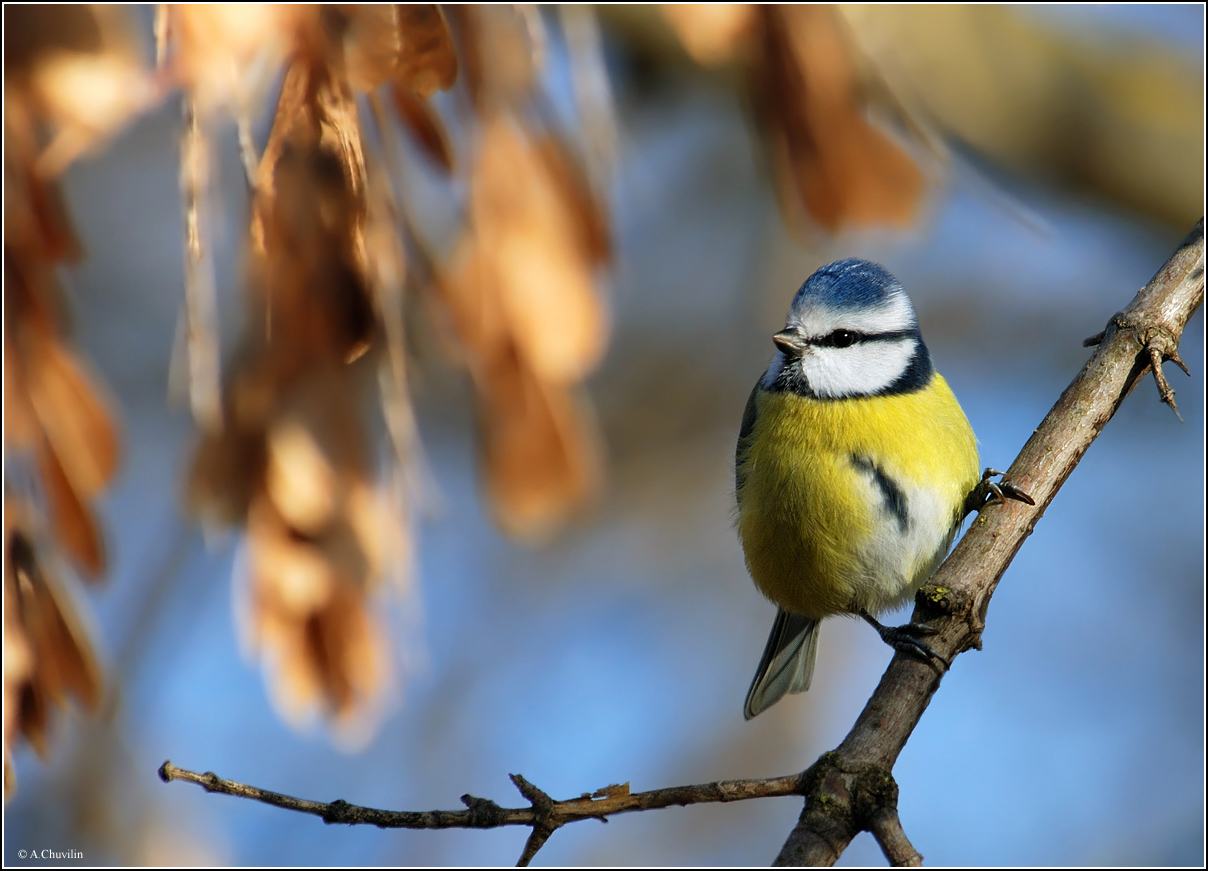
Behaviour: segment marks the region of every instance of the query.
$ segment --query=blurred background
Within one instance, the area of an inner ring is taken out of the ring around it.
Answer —
[[[982,464],[1005,468],[1091,352],[1081,346],[1147,282],[1203,212],[1204,11],[1203,6],[851,8],[836,19],[873,81],[861,114],[886,118],[926,185],[908,220],[845,222],[792,214],[775,150],[779,128],[749,89],[750,67],[732,59],[699,65],[656,7],[599,9],[598,30],[616,139],[611,174],[603,176],[613,238],[611,260],[594,273],[612,322],[606,352],[586,382],[605,457],[599,494],[541,547],[502,534],[484,500],[472,382],[424,336],[415,337],[409,378],[424,455],[410,533],[414,564],[404,588],[383,599],[395,682],[375,730],[352,752],[321,725],[293,729],[275,712],[258,665],[241,653],[233,583],[247,575],[240,534],[206,536],[181,512],[183,480],[198,438],[187,409],[165,400],[184,289],[179,153],[180,106],[171,98],[67,169],[62,189],[87,256],[62,277],[76,343],[108,385],[124,441],[120,471],[98,504],[110,561],[106,581],[75,596],[106,681],[97,716],[70,707],[54,715],[45,762],[21,744],[13,754],[18,789],[5,806],[4,863],[25,866],[18,850],[80,850],[87,864],[505,865],[519,857],[526,830],[397,832],[322,826],[316,819],[157,780],[163,760],[297,796],[403,810],[458,809],[462,793],[522,805],[506,775],[516,771],[558,799],[628,780],[633,790],[798,772],[843,738],[892,654],[859,622],[834,619],[824,625],[813,688],[744,723],[741,705],[775,611],[749,581],[732,524],[734,444],[747,392],[767,363],[793,291],[818,265],[853,255],[884,263],[911,293],[927,343],[978,434]],[[1184,423],[1143,382],[1083,459],[1007,572],[990,608],[983,651],[960,657],[896,765],[902,824],[931,865],[1202,865],[1204,861],[1204,319],[1190,322],[1180,350],[1192,377],[1167,368]],[[559,830],[536,858],[548,865],[757,865],[770,863],[801,810],[795,798],[633,814]],[[226,128],[216,157],[214,262],[224,344],[238,340],[248,203],[234,131]],[[593,121],[576,108],[566,19],[545,7],[541,88],[566,128]],[[407,196],[440,239],[459,180],[444,181],[410,150]],[[840,860],[845,866],[883,863],[875,842],[862,834]],[[151,12],[138,17],[150,45]],[[271,116],[254,126],[263,144]],[[457,92],[433,99],[445,111]]]

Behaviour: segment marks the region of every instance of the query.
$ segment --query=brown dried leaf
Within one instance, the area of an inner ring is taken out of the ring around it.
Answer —
[[[34,651],[34,666],[40,690],[56,703],[62,703],[68,694],[73,695],[89,710],[95,710],[100,700],[101,683],[99,671],[79,622],[67,599],[56,588],[56,582],[43,573],[28,539],[19,533],[9,539],[9,559],[19,594],[19,608],[26,632]]]
[[[138,110],[149,104],[154,93],[151,81],[136,59],[117,54],[88,55],[71,52],[55,52],[44,57],[38,65],[32,85],[41,109],[51,122],[64,127],[76,127],[98,137],[117,130]]]
[[[563,384],[579,380],[597,364],[606,344],[607,325],[604,307],[594,289],[591,276],[592,246],[600,231],[584,228],[597,223],[593,210],[582,207],[586,200],[574,194],[567,165],[550,159],[554,146],[535,147],[509,118],[497,115],[485,128],[471,206],[485,269],[494,272],[503,316],[516,343],[537,378]]]
[[[426,99],[396,82],[391,84],[391,96],[397,115],[421,149],[426,154],[446,173],[451,173],[454,166],[454,151],[443,123]]]
[[[27,166],[24,171],[31,229],[36,233],[36,254],[46,262],[58,262],[75,263],[83,256],[83,250],[70,219],[58,185],[51,179],[44,179],[35,173],[32,166]]]
[[[628,796],[630,793],[630,783],[626,782],[622,784],[613,784],[599,789],[591,794],[591,798],[611,798]]]
[[[731,59],[737,50],[749,37],[754,25],[754,8],[747,4],[710,3],[706,4],[661,4],[660,9],[665,18],[675,31],[688,54],[699,63],[706,65],[716,65]]]
[[[253,210],[252,239],[257,256],[252,283],[262,294],[266,332],[270,333],[276,355],[301,357],[293,362],[300,367],[315,357],[333,356],[347,362],[367,351],[376,333],[376,315],[367,280],[368,273],[364,234],[368,208],[365,197],[366,173],[355,102],[347,85],[333,76],[326,66],[300,59],[291,65],[284,83],[273,130],[261,164]]]
[[[760,9],[762,40],[759,106],[765,124],[770,128],[781,175],[780,194],[789,216],[803,208],[820,226],[833,231],[847,225],[906,224],[914,219],[924,190],[923,174],[908,154],[863,116],[855,58],[835,15],[828,7],[766,7]]]
[[[5,602],[6,606],[5,643],[7,655],[10,641],[9,608],[14,611],[20,627],[19,636],[14,625],[13,652],[28,655],[19,694],[15,726],[44,756],[49,707],[51,703],[62,705],[68,695],[74,695],[88,710],[95,710],[100,699],[101,687],[100,673],[85,635],[70,603],[56,587],[55,580],[43,573],[30,541],[23,532],[9,527],[6,539],[5,568]],[[6,696],[8,692],[9,675],[6,655]],[[10,737],[6,720],[6,745]]]
[[[32,272],[35,263],[45,266],[59,262],[76,262],[82,254],[82,249],[70,220],[57,183],[39,172],[36,167],[44,136],[42,125],[27,93],[6,81],[4,112],[4,233],[7,285],[12,283],[10,256],[20,258],[24,272]]]
[[[235,526],[245,519],[253,493],[263,484],[265,464],[265,447],[263,433],[244,430],[236,424],[220,432],[207,434],[202,439],[194,456],[187,482],[185,502],[188,511],[217,526]]]
[[[350,722],[365,715],[386,684],[386,646],[379,629],[367,612],[367,596],[380,577],[391,549],[388,530],[395,526],[362,469],[361,445],[347,423],[301,422],[325,410],[338,419],[342,402],[331,402],[332,394],[322,389],[304,390],[302,381],[286,406],[294,433],[270,448],[270,454],[297,467],[280,470],[283,476],[300,476],[318,468],[330,502],[322,523],[304,531],[288,521],[296,506],[283,507],[284,486],[254,496],[247,521],[251,580],[250,646],[262,654],[269,667],[274,697],[289,720],[297,720],[318,708]],[[299,453],[298,443],[288,444],[296,438],[307,444]]]
[[[494,264],[486,261],[478,245],[472,238],[461,241],[458,250],[452,258],[453,268],[447,275],[438,276],[434,287],[438,296],[448,311],[453,329],[458,339],[473,361],[486,361],[498,356],[508,345],[508,328],[503,319],[497,277]]]
[[[4,375],[4,441],[6,448],[33,449],[41,437],[41,429],[29,397],[28,374],[23,352],[23,347],[32,327],[38,326],[29,285],[17,262],[16,250],[7,243],[4,248],[3,347]],[[7,233],[15,222],[9,218],[5,228]],[[33,338],[45,341],[43,330]],[[5,201],[8,206],[10,188],[5,189]]]
[[[466,86],[472,102],[480,111],[513,103],[525,97],[532,89],[535,77],[534,45],[525,20],[514,6],[494,5],[455,5],[447,8],[456,22]]]
[[[12,521],[12,505],[6,505],[5,562],[3,576],[3,727],[5,799],[15,790],[15,778],[10,767],[10,750],[22,729],[22,699],[34,672],[34,656],[21,617],[19,596],[15,576],[9,556],[11,532],[7,527]],[[43,729],[30,729],[40,735]]]
[[[391,78],[399,62],[404,46],[399,24],[399,6],[392,4],[357,4],[327,9],[329,16],[339,13],[345,71],[349,83],[355,91],[370,92]]]
[[[69,479],[52,446],[45,443],[35,452],[52,528],[56,538],[85,577],[90,580],[98,578],[105,568],[104,545],[90,511]]]
[[[41,429],[29,398],[23,363],[17,350],[15,341],[9,338],[7,328],[3,351],[4,417],[4,445],[10,449],[33,449],[41,436]],[[11,316],[6,323],[6,328],[13,324]]]
[[[314,532],[330,522],[332,512],[337,508],[340,482],[335,469],[314,435],[300,421],[287,419],[276,422],[269,432],[267,449],[268,461],[265,483],[267,494],[291,525],[304,532]]]
[[[482,42],[482,24],[479,6],[471,4],[452,4],[447,6],[447,13],[456,28],[461,70],[465,89],[474,107],[481,109],[485,95],[485,73]]]
[[[580,234],[582,247],[591,265],[602,265],[611,258],[611,236],[608,217],[603,204],[592,190],[589,181],[579,165],[571,158],[565,145],[551,134],[540,139],[536,147],[548,173],[563,202],[573,217],[568,224]]]
[[[84,499],[101,491],[113,476],[118,462],[118,436],[95,381],[88,376],[72,353],[56,340],[33,342],[26,370],[29,397],[40,424],[72,487]]]
[[[478,384],[480,395],[480,429],[487,490],[499,525],[512,535],[532,539],[545,538],[571,511],[583,503],[598,487],[600,467],[598,442],[586,411],[566,388],[542,383],[514,352],[497,359],[483,369]]]
[[[314,667],[321,675],[328,699],[338,717],[351,717],[381,690],[386,674],[386,645],[379,626],[370,616],[360,595],[350,589],[342,589],[330,606],[308,623],[306,629],[309,655]]]
[[[537,377],[558,384],[572,383],[581,379],[596,365],[603,353],[606,338],[605,313],[583,262],[557,238],[543,238],[533,233],[502,233],[495,250],[504,310],[516,342]]]
[[[342,719],[350,719],[364,714],[377,698],[386,682],[388,674],[386,646],[381,628],[366,610],[360,597],[346,589],[339,589],[327,607],[302,621],[279,622],[272,634],[274,644],[267,654],[274,680],[272,684],[273,696],[287,718],[297,723],[318,707]]]
[[[374,588],[390,564],[404,562],[409,558],[410,543],[405,525],[391,505],[385,500],[368,479],[354,481],[347,495],[343,518],[356,545],[356,551],[366,564],[365,583],[367,589]],[[353,567],[347,564],[342,571],[351,576]]]
[[[96,385],[58,336],[54,278],[49,266],[6,244],[4,254],[5,286],[5,445],[33,452],[53,533],[85,576],[94,578],[103,571],[105,561],[103,543],[86,502],[110,481],[117,465],[118,437]]]
[[[290,543],[278,537],[275,544],[263,549],[259,557],[253,549],[252,647],[261,652],[270,671],[273,696],[288,719],[297,722],[318,708],[346,719],[364,715],[383,690],[387,677],[387,646],[380,628],[367,609],[365,586],[341,573],[339,568],[316,556],[319,548],[294,540],[294,553],[289,553]],[[286,555],[285,572],[273,558]],[[267,542],[259,541],[252,548],[262,547]],[[315,561],[308,570],[305,561]]]
[[[406,4],[397,6],[399,13],[399,27],[403,44],[395,80],[421,96],[429,96],[437,90],[447,90],[455,83],[458,72],[458,61],[448,23],[440,6],[431,4]]]
[[[354,482],[349,489],[349,496],[341,512],[319,533],[307,534],[291,526],[268,498],[257,496],[249,510],[248,535],[252,573],[257,603],[274,611],[304,617],[320,610],[329,602],[335,588],[341,585],[350,586],[366,594],[376,586],[392,548],[387,543],[385,533],[391,517],[368,482]]]
[[[27,90],[40,115],[55,128],[55,135],[39,161],[39,170],[46,175],[57,175],[74,159],[117,131],[136,115],[157,102],[162,91],[153,76],[143,69],[129,12],[123,8],[92,5],[73,9],[60,26],[61,10],[37,6],[28,13],[31,30],[38,31],[38,44],[23,50],[21,83]]]
[[[431,4],[379,5],[362,4],[344,8],[343,36],[346,73],[353,88],[360,91],[370,91],[387,81],[423,96],[451,87],[457,76],[458,65],[448,24],[440,7]]]
[[[4,70],[6,82],[20,79],[31,74],[39,61],[48,53],[56,50],[83,53],[95,53],[103,50],[104,38],[96,7],[83,4],[42,5],[36,4],[6,4],[3,13]]]
[[[174,68],[178,77],[194,97],[203,115],[218,109],[254,105],[267,90],[280,65],[295,45],[300,31],[313,25],[318,8],[305,6],[245,3],[241,4],[181,4],[172,6],[169,27],[176,53]]]
[[[356,405],[350,401],[356,389],[349,384],[347,371],[323,367],[311,373],[281,397],[280,404],[267,432],[267,467],[265,481],[266,492],[288,525],[307,535],[318,535],[343,508],[348,491],[366,472],[366,462]]]
[[[279,601],[299,603],[315,600],[325,602],[327,596],[323,584],[332,585],[338,580],[350,584],[365,593],[375,585],[380,575],[380,538],[371,541],[353,526],[352,519],[341,512],[321,533],[310,535],[290,526],[277,514],[276,527],[264,522],[256,527],[266,533],[261,540],[253,541],[252,546],[275,544],[274,554],[281,556],[281,560],[264,559],[265,579],[271,575],[272,586],[280,592]],[[376,548],[371,554],[367,545]],[[254,512],[260,503],[253,503]],[[327,580],[317,577],[320,572]],[[357,517],[358,524],[365,518]]]
[[[17,705],[17,729],[21,736],[32,745],[39,756],[45,761],[48,754],[48,734],[50,713],[48,699],[44,693],[39,692],[33,683],[26,683],[20,688]]]
[[[330,599],[335,582],[331,565],[317,542],[293,531],[269,500],[256,497],[249,510],[247,530],[251,573],[254,580],[254,595],[258,609],[301,620],[324,607]]]

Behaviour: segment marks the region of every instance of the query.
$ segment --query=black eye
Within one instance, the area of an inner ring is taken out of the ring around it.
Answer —
[[[829,337],[829,344],[839,348],[845,348],[850,346],[856,342],[858,336],[855,332],[840,329],[833,332]]]

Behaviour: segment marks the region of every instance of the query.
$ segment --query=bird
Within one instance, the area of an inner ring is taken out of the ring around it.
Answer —
[[[751,392],[742,419],[735,459],[736,524],[748,571],[757,588],[779,608],[743,710],[749,720],[788,694],[802,692],[810,687],[817,652],[820,621],[832,615],[856,615],[867,620],[890,646],[948,664],[920,639],[932,630],[924,626],[884,627],[873,615],[902,606],[940,566],[965,516],[993,494],[1030,501],[1017,487],[987,483],[995,469],[981,475],[975,432],[946,381],[935,369],[912,305],[901,283],[882,266],[862,259],[844,259],[822,267],[807,278],[793,298],[784,329],[774,334],[775,355]]]

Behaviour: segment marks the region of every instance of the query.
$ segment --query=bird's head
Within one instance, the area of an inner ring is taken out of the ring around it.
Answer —
[[[826,265],[812,274],[795,294],[784,329],[772,336],[778,352],[764,376],[763,385],[766,389],[792,391],[817,398],[836,399],[910,391],[924,386],[932,376],[930,357],[920,335],[916,315],[901,283],[883,267],[860,259],[847,259]]]

